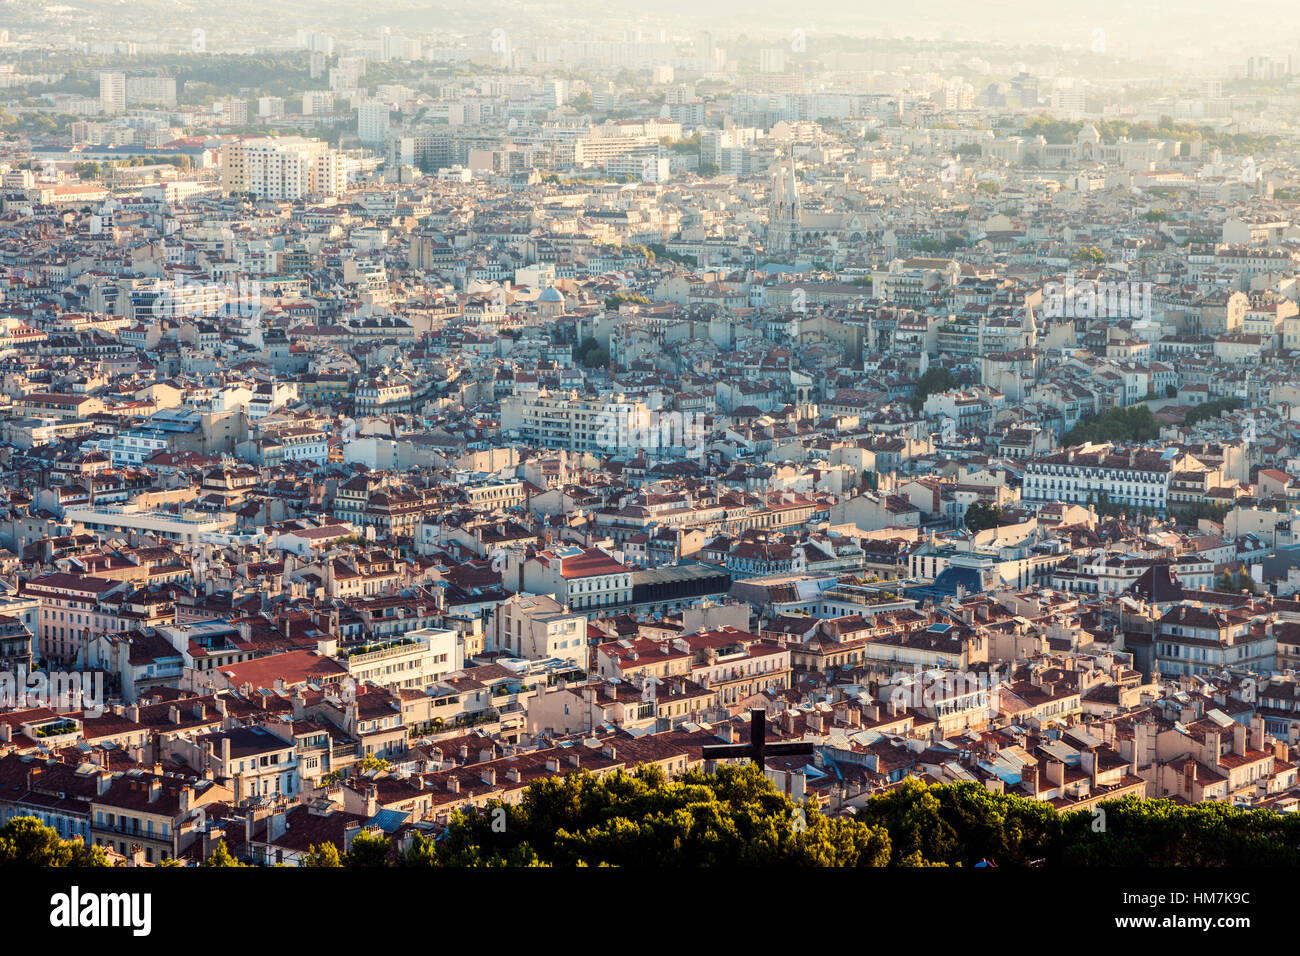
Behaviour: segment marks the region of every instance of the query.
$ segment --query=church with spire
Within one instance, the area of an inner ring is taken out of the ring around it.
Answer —
[[[786,160],[778,164],[775,172],[769,205],[769,214],[767,228],[766,247],[768,254],[787,253],[793,251],[797,243],[802,211],[793,155],[792,152]]]

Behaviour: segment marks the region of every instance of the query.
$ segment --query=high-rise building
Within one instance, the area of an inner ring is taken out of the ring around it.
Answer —
[[[760,50],[760,73],[785,73],[785,51],[779,48]]]
[[[1022,108],[1033,108],[1038,106],[1039,100],[1038,82],[1037,78],[1026,72],[1019,72],[1010,82],[1011,90],[1017,97]]]
[[[362,143],[369,145],[379,145],[386,142],[390,131],[390,108],[388,104],[380,101],[365,101],[358,106],[358,135]]]
[[[346,189],[346,177],[343,157],[323,142],[299,137],[268,137],[229,143],[221,148],[222,189],[227,192],[250,193],[260,198],[294,200],[310,195],[327,196],[339,195]]]
[[[329,112],[334,109],[334,95],[331,91],[307,90],[302,93],[302,115],[310,115],[318,113]]]
[[[101,111],[107,114],[114,115],[124,112],[126,107],[126,78],[124,73],[116,72],[100,72],[99,77],[99,87]]]
[[[228,98],[221,103],[221,121],[223,125],[232,126],[248,126],[248,104],[246,100],[233,98]]]
[[[175,78],[163,76],[153,77],[129,77],[125,83],[125,105],[157,105],[175,107],[177,100],[177,90]],[[101,91],[104,83],[101,79]]]

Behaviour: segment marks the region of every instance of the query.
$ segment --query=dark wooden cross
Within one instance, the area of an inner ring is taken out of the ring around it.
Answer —
[[[746,744],[705,745],[702,749],[704,760],[715,760],[734,757],[748,757],[762,769],[765,769],[765,760],[767,756],[784,756],[811,755],[814,751],[814,745],[808,742],[796,741],[770,743],[766,742],[766,713],[764,709],[756,708],[751,710],[751,723],[750,742]]]

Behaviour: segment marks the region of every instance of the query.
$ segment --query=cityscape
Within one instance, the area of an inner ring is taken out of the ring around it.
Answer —
[[[715,866],[1043,868],[1296,866],[1300,858],[1300,32],[1284,5],[1102,4],[1050,13],[1020,0],[880,11],[835,4],[360,3],[6,2],[0,6],[0,867],[111,869]],[[51,926],[107,926],[103,901],[62,883]],[[1157,903],[1134,889],[1099,906],[1144,913]],[[147,908],[119,924],[149,935]]]

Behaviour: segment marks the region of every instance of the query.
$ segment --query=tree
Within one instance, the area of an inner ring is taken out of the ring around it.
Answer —
[[[1235,398],[1220,398],[1200,404],[1188,412],[1184,420],[1184,425],[1190,425],[1213,418],[1218,417],[1225,412],[1240,409],[1241,401]]]
[[[0,830],[0,867],[29,868],[104,867],[109,865],[103,850],[98,847],[89,847],[80,839],[63,840],[54,829],[35,817],[13,817]]]
[[[1075,250],[1071,258],[1074,262],[1100,265],[1106,263],[1106,255],[1102,250],[1094,246],[1085,246]]]
[[[322,868],[338,868],[343,865],[339,851],[336,845],[330,841],[324,843],[310,846],[308,852],[299,863],[300,866]]]
[[[390,763],[386,760],[372,755],[368,755],[361,761],[360,768],[360,772],[379,771],[387,771],[390,767]]]
[[[399,858],[399,866],[406,867],[438,866],[437,846],[434,840],[418,833],[413,836],[410,846]]]
[[[607,296],[604,301],[605,308],[610,311],[615,311],[624,303],[649,305],[650,301],[646,296],[634,293],[628,294],[617,293]]]
[[[658,767],[644,766],[631,773],[621,771],[599,778],[585,771],[538,781],[528,788],[517,806],[493,801],[484,812],[455,815],[438,854],[443,865],[635,865],[694,866],[782,864],[812,866],[881,866],[889,859],[889,837],[882,829],[844,818],[829,819],[810,806],[798,804],[777,791],[757,767],[728,765],[711,775],[697,769],[672,782]]]
[[[1167,384],[1165,388],[1165,394],[1167,398],[1177,398],[1177,386],[1173,384]]]
[[[1126,407],[1115,407],[1100,415],[1088,418],[1080,422],[1062,437],[1063,445],[1075,445],[1091,442],[1140,442],[1154,440],[1159,436],[1160,430],[1148,405],[1135,405]]]
[[[388,859],[392,844],[387,837],[361,832],[354,837],[350,849],[343,859],[343,866],[351,868],[363,868],[386,867],[390,865]]]
[[[578,347],[578,355],[584,367],[591,368],[603,367],[609,364],[610,358],[609,352],[605,348],[601,347],[595,338],[588,336],[582,340]]]
[[[247,866],[234,858],[229,852],[224,839],[219,842],[214,850],[205,860],[203,864],[206,867],[242,867]]]
[[[973,532],[977,532],[998,526],[1002,512],[1000,508],[977,501],[968,508],[965,515],[965,524],[967,529]]]
[[[721,171],[719,166],[711,162],[701,162],[698,167],[698,173],[701,177],[710,178],[718,175]]]
[[[925,398],[932,394],[944,392],[957,386],[956,379],[952,372],[946,368],[940,366],[936,366],[928,369],[919,379],[910,402],[913,409],[919,412],[924,404]]]

